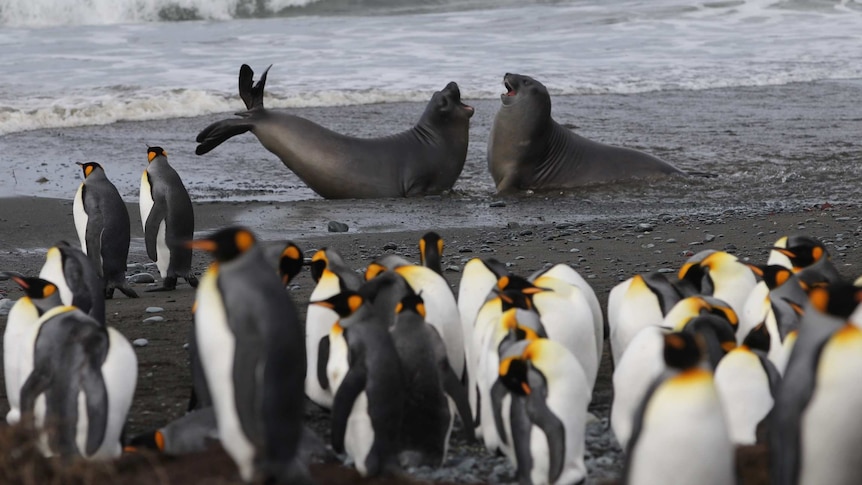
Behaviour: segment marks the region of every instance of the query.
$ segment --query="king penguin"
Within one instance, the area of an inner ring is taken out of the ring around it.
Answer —
[[[499,379],[512,396],[509,414],[498,413],[495,420],[502,436],[507,436],[513,446],[509,458],[517,467],[518,482],[536,485],[585,483],[587,471],[584,460],[587,409],[591,397],[586,376],[575,357],[563,345],[548,339],[541,338],[518,342],[507,349],[501,356],[499,367]]]
[[[444,240],[438,233],[431,231],[424,234],[420,239],[419,244],[420,264],[425,267],[431,269],[442,276],[442,257],[444,246]]]
[[[854,323],[856,310],[862,297],[862,290],[847,283],[839,283],[826,287],[813,288],[809,294],[809,300],[776,400],[769,432],[771,480],[775,483],[795,485],[824,483],[846,485],[859,483],[862,457],[862,433],[855,423],[856,416],[862,403],[862,388],[857,384],[862,368],[862,330]]]
[[[20,394],[21,417],[32,416],[35,426],[40,431],[39,446],[45,456],[82,456],[88,459],[107,459],[119,457],[122,452],[121,436],[137,383],[137,358],[131,345],[126,338],[115,329],[103,325],[73,306],[57,306],[45,313],[36,324],[39,328],[33,334],[33,341],[25,343],[33,347],[33,369],[22,386]]]
[[[38,327],[37,322],[42,315],[52,308],[62,305],[57,288],[54,284],[42,279],[3,273],[19,285],[24,292],[9,312],[3,337],[3,355],[5,388],[10,408],[6,418],[8,424],[16,424],[20,419],[20,389],[32,370],[33,356],[33,340]]]
[[[636,414],[632,433],[627,445],[624,484],[685,484],[726,485],[735,483],[734,448],[730,440],[719,397],[715,389],[712,373],[700,366],[701,352],[697,336],[686,331],[664,335],[664,360],[668,370],[652,383]]]
[[[163,281],[163,286],[149,291],[167,291],[175,289],[178,277],[182,277],[193,287],[197,286],[198,281],[191,271],[192,251],[183,244],[194,236],[194,214],[191,199],[179,175],[168,163],[166,152],[160,147],[149,147],[148,152],[148,165],[141,178],[140,201],[140,212],[148,257],[156,262]]]
[[[128,297],[137,298],[137,293],[128,285],[125,276],[130,240],[130,221],[128,211],[117,189],[107,177],[102,166],[96,162],[78,163],[82,168],[85,179],[79,187],[73,202],[73,215],[82,251],[87,254],[104,283],[104,294],[106,299],[111,299],[116,288]]]
[[[40,271],[39,277],[49,281],[57,286],[62,302],[66,305],[72,305],[80,309],[104,325],[105,321],[105,313],[104,286],[91,261],[82,251],[72,246],[67,241],[60,241],[48,250],[45,262]]]
[[[209,237],[188,242],[186,246],[211,252],[215,259],[206,272],[196,292],[195,335],[202,367],[215,411],[221,443],[237,465],[243,480],[250,481],[257,476],[286,483],[305,483],[309,481],[308,471],[295,460],[302,429],[303,404],[302,395],[306,366],[303,329],[294,305],[269,261],[264,256],[253,234],[246,228],[230,227],[218,231]]]
[[[387,317],[375,314],[375,308],[360,294],[351,290],[346,290],[326,300],[312,303],[334,310],[340,319],[334,326],[330,339],[337,335],[343,338],[346,354],[331,352],[328,367],[329,380],[334,392],[331,419],[331,437],[333,449],[339,453],[345,452],[351,457],[358,472],[364,477],[400,472],[399,456],[405,396],[404,377],[397,350],[385,322]],[[335,369],[333,358],[341,362]],[[349,367],[344,371],[343,362],[347,362]]]

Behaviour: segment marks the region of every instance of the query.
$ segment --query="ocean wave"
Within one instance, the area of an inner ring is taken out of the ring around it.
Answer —
[[[335,14],[347,15],[356,14],[368,15],[417,13],[454,10],[496,8],[538,2],[540,0],[428,0],[421,2],[409,0],[91,0],[84,2],[70,2],[66,0],[4,0],[0,5],[0,25],[15,27],[39,27],[63,25],[100,25],[171,21],[204,20],[225,20],[245,18],[264,18],[281,16]]]

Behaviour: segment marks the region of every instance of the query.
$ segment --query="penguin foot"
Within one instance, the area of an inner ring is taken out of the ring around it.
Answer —
[[[126,297],[131,298],[139,298],[139,295],[132,288],[127,285],[122,285],[117,287]]]
[[[166,277],[163,281],[163,287],[152,288],[145,290],[148,292],[155,292],[172,291],[176,289],[177,277]]]
[[[198,280],[194,275],[190,274],[184,277],[184,278],[192,288],[197,288],[198,284]]]

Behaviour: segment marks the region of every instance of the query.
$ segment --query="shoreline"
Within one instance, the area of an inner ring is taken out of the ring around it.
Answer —
[[[521,210],[532,205],[509,202],[506,207],[523,218],[499,218],[486,226],[474,224],[443,228],[414,221],[408,230],[391,224],[384,229],[364,227],[360,232],[325,233],[325,221],[310,223],[319,229],[284,229],[281,236],[293,239],[309,258],[317,248],[332,247],[338,250],[348,264],[359,271],[380,254],[397,253],[412,261],[418,261],[418,239],[426,230],[436,229],[446,241],[443,257],[444,278],[456,292],[463,263],[474,257],[494,257],[507,264],[512,272],[525,276],[549,264],[564,262],[574,267],[593,287],[605,312],[608,293],[618,282],[634,274],[660,269],[675,270],[693,253],[705,249],[726,250],[751,263],[764,262],[774,241],[785,234],[806,234],[823,240],[840,272],[850,279],[862,274],[862,208],[855,205],[823,206],[800,211],[746,213],[734,210],[715,214],[614,215],[573,222],[574,216],[558,220],[533,218]],[[133,285],[142,298],[130,300],[119,294],[105,305],[109,322],[131,340],[146,338],[149,345],[136,349],[140,369],[138,385],[128,423],[129,436],[161,426],[183,414],[189,393],[188,353],[184,348],[190,329],[194,290],[182,282],[176,291],[167,293],[145,293],[146,284]],[[62,237],[77,243],[69,200],[19,198],[0,200],[0,227],[5,228],[0,243],[0,270],[16,270],[26,274],[37,274],[44,257],[43,248]],[[623,456],[607,425],[612,396],[612,370],[606,346],[590,409],[600,420],[587,427],[588,485],[620,478]],[[426,480],[448,480],[453,476],[462,482],[507,483],[513,470],[503,458],[490,456],[481,445],[469,445],[454,432],[448,460],[441,469],[413,471],[413,475]],[[196,206],[197,230],[202,233],[235,222],[257,222],[248,226],[259,234],[279,220],[267,216],[269,203],[222,202]],[[130,206],[133,242],[128,262],[140,268],[149,263],[142,245],[136,206]],[[314,283],[306,269],[293,282],[290,293],[303,315]],[[305,420],[328,442],[328,415],[308,404]],[[148,306],[161,306],[164,323],[143,323]],[[15,299],[21,293],[10,281],[0,282],[0,291]],[[346,212],[355,202],[319,201],[317,209],[343,206]],[[201,273],[209,262],[205,255],[195,254],[193,269]],[[196,455],[177,459],[194,462],[208,455]],[[317,218],[322,216],[300,211],[295,217]],[[5,396],[0,396],[0,413],[5,409]],[[756,462],[752,467],[762,472],[762,462]],[[423,200],[418,205],[439,202]]]

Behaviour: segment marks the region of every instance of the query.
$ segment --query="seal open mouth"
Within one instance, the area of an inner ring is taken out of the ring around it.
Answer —
[[[516,91],[508,81],[504,81],[504,86],[506,87],[507,91],[506,96],[514,96],[518,93]]]

